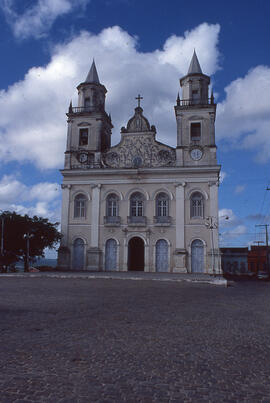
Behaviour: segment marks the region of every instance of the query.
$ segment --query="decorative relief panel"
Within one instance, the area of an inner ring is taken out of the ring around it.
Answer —
[[[176,155],[175,150],[169,146],[163,145],[155,141],[152,134],[146,135],[147,134],[137,135],[130,135],[124,136],[121,142],[118,146],[114,147],[106,153],[103,154],[103,161],[106,166],[113,168],[129,168],[150,167],[171,166],[175,166]]]

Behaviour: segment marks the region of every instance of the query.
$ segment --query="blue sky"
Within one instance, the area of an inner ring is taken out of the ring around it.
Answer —
[[[239,2],[233,1],[201,1],[113,0],[0,0],[0,47],[2,58],[0,69],[0,138],[0,210],[8,209],[23,213],[43,215],[54,221],[60,218],[61,176],[58,170],[62,168],[66,134],[66,112],[71,98],[75,107],[77,103],[76,86],[85,79],[94,56],[101,81],[108,90],[106,108],[112,115],[114,127],[112,140],[115,145],[119,140],[120,127],[125,125],[132,114],[135,103],[134,97],[140,92],[143,96],[144,115],[157,127],[157,137],[161,141],[174,146],[176,141],[175,121],[173,108],[179,87],[179,78],[186,73],[195,47],[203,72],[211,76],[217,106],[216,134],[219,162],[222,166],[222,182],[219,195],[220,216],[228,215],[230,220],[221,219],[220,231],[222,235],[220,240],[221,246],[245,246],[256,240],[264,239],[263,232],[254,225],[269,223],[270,213],[270,191],[265,190],[270,184],[269,166],[270,154],[270,55],[268,47],[270,35],[270,2],[265,0]]]

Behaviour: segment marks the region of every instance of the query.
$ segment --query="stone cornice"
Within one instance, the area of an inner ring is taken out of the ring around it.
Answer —
[[[132,177],[140,175],[170,175],[174,174],[177,175],[198,174],[215,173],[219,173],[222,165],[215,165],[213,166],[205,166],[183,167],[168,167],[156,168],[126,169],[113,169],[109,168],[101,169],[103,168],[96,169],[82,170],[78,169],[74,170],[66,169],[59,170],[63,176],[76,176],[74,177],[83,176],[87,176],[91,177],[96,176],[109,176],[116,175],[118,178],[120,174],[124,177]]]

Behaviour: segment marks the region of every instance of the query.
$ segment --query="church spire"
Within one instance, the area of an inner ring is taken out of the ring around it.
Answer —
[[[96,67],[94,59],[93,60],[93,61],[89,72],[85,81],[85,83],[93,83],[100,84],[100,83]]]
[[[194,48],[194,51],[190,65],[188,71],[188,75],[193,74],[203,74],[201,69],[196,53]]]

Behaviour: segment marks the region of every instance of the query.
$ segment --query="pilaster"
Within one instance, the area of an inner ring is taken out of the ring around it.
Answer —
[[[97,185],[92,188],[92,201],[91,222],[91,239],[90,246],[93,247],[98,247],[99,245],[99,220],[100,200],[100,193],[101,185]]]
[[[184,182],[176,185],[176,245],[175,243],[176,248],[174,254],[175,259],[174,272],[178,272],[183,273],[187,272],[186,265],[186,260],[185,237],[185,189],[186,183]]]
[[[68,246],[68,225],[69,213],[70,197],[70,193],[71,185],[67,185],[63,184],[61,185],[62,191],[62,199],[61,220],[61,232],[62,236],[61,241],[61,246]]]
[[[62,189],[62,199],[61,222],[61,232],[62,236],[61,240],[61,244],[58,250],[57,265],[63,269],[68,270],[70,269],[70,250],[68,246],[68,233],[69,205],[70,193],[71,185],[65,185],[61,185]]]

